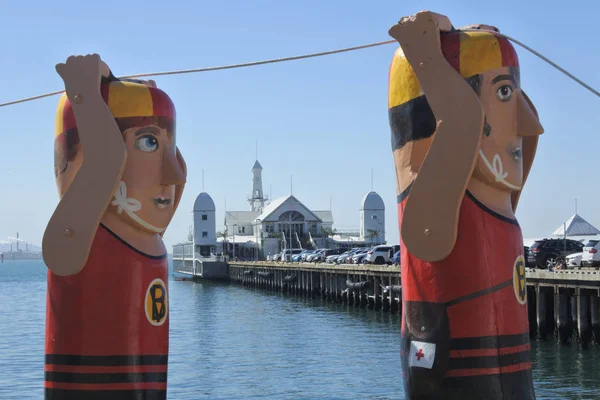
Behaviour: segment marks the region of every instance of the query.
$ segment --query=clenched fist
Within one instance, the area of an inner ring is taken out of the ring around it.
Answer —
[[[71,102],[77,104],[82,103],[86,97],[100,95],[100,84],[102,76],[105,75],[108,68],[101,60],[98,54],[90,54],[83,56],[70,56],[65,63],[56,64],[56,72],[60,75],[64,82],[67,95]]]
[[[441,53],[441,45],[440,32],[444,31],[447,32],[452,30],[452,25],[446,16],[428,11],[422,11],[412,16],[402,18],[399,23],[390,28],[389,35],[398,40],[405,54],[410,58],[409,54],[419,53],[432,55],[437,53]]]

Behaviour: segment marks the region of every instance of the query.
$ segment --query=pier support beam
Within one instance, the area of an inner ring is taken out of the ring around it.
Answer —
[[[580,344],[585,348],[590,341],[592,336],[590,320],[590,298],[589,291],[582,289],[577,289],[577,324]]]
[[[564,344],[568,343],[569,338],[572,336],[572,332],[571,325],[569,322],[569,307],[570,303],[568,290],[556,288],[557,292],[555,295],[555,299],[558,304],[555,308],[557,313],[557,322],[558,338],[561,343]]]
[[[535,305],[536,311],[537,333],[537,337],[541,340],[546,340],[547,328],[547,319],[546,321],[547,312],[546,308],[547,302],[547,297],[548,291],[544,287],[536,286],[536,300]]]
[[[537,338],[537,288],[533,286],[526,286],[527,294],[527,304],[529,328],[530,338],[531,339]]]
[[[590,298],[590,302],[591,326],[594,339],[595,343],[600,344],[600,290],[591,293]]]

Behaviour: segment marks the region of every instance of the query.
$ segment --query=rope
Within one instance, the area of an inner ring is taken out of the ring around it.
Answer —
[[[465,29],[465,31],[481,31],[485,32],[494,33],[504,37],[527,50],[549,64],[575,81],[590,91],[597,96],[600,97],[600,92],[594,89],[570,73],[538,52],[517,40],[507,35],[501,33],[488,30],[478,29]]]
[[[364,49],[388,44],[397,43],[396,39],[380,42],[340,49],[309,54],[289,57],[243,63],[219,66],[182,70],[136,74],[117,77],[121,79],[132,78],[147,77],[165,75],[171,75],[189,73],[214,71],[221,70],[248,67],[252,66],[304,59],[328,55]],[[0,107],[31,101],[63,93],[65,90],[61,90],[23,99],[0,103]]]
[[[118,78],[134,78],[181,74],[188,73],[204,72],[247,67],[267,64],[311,58],[364,49],[388,44],[397,43],[396,39],[368,44],[334,50],[302,55],[251,62],[201,68],[147,73],[128,75],[122,76]],[[502,36],[527,50],[569,77],[582,86],[600,98],[600,92],[596,90],[541,54],[517,40],[507,35],[495,31],[473,28],[463,30],[467,31],[487,32]],[[0,103],[0,107],[3,107],[48,97],[63,93],[65,90],[61,90],[35,96],[7,102]]]

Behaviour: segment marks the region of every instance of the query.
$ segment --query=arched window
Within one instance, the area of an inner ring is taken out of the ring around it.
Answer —
[[[279,221],[284,222],[304,222],[305,218],[304,218],[303,214],[300,213],[296,211],[287,211],[283,213],[279,216]]]

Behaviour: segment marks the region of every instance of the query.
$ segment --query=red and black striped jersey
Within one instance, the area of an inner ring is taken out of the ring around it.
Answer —
[[[122,399],[166,399],[167,371],[169,339],[168,265],[166,256],[151,256],[140,252],[125,242],[102,224],[96,234],[88,260],[82,271],[75,275],[62,277],[48,271],[45,354],[45,399],[95,399],[99,398]]]
[[[433,373],[445,399],[466,399],[466,393],[477,393],[476,399],[534,399],[531,369],[529,331],[525,275],[525,264],[522,234],[518,222],[492,211],[467,191],[461,204],[456,244],[450,255],[442,261],[428,262],[421,260],[409,253],[405,246],[401,246],[401,275],[403,308],[402,323],[404,375],[409,389],[421,387],[419,380],[428,380]],[[436,353],[429,371],[421,366],[427,355],[412,345],[411,341],[435,344]],[[408,192],[398,197],[399,222],[400,226]],[[409,357],[418,357],[420,362],[416,362]],[[513,392],[519,396],[510,397]]]

